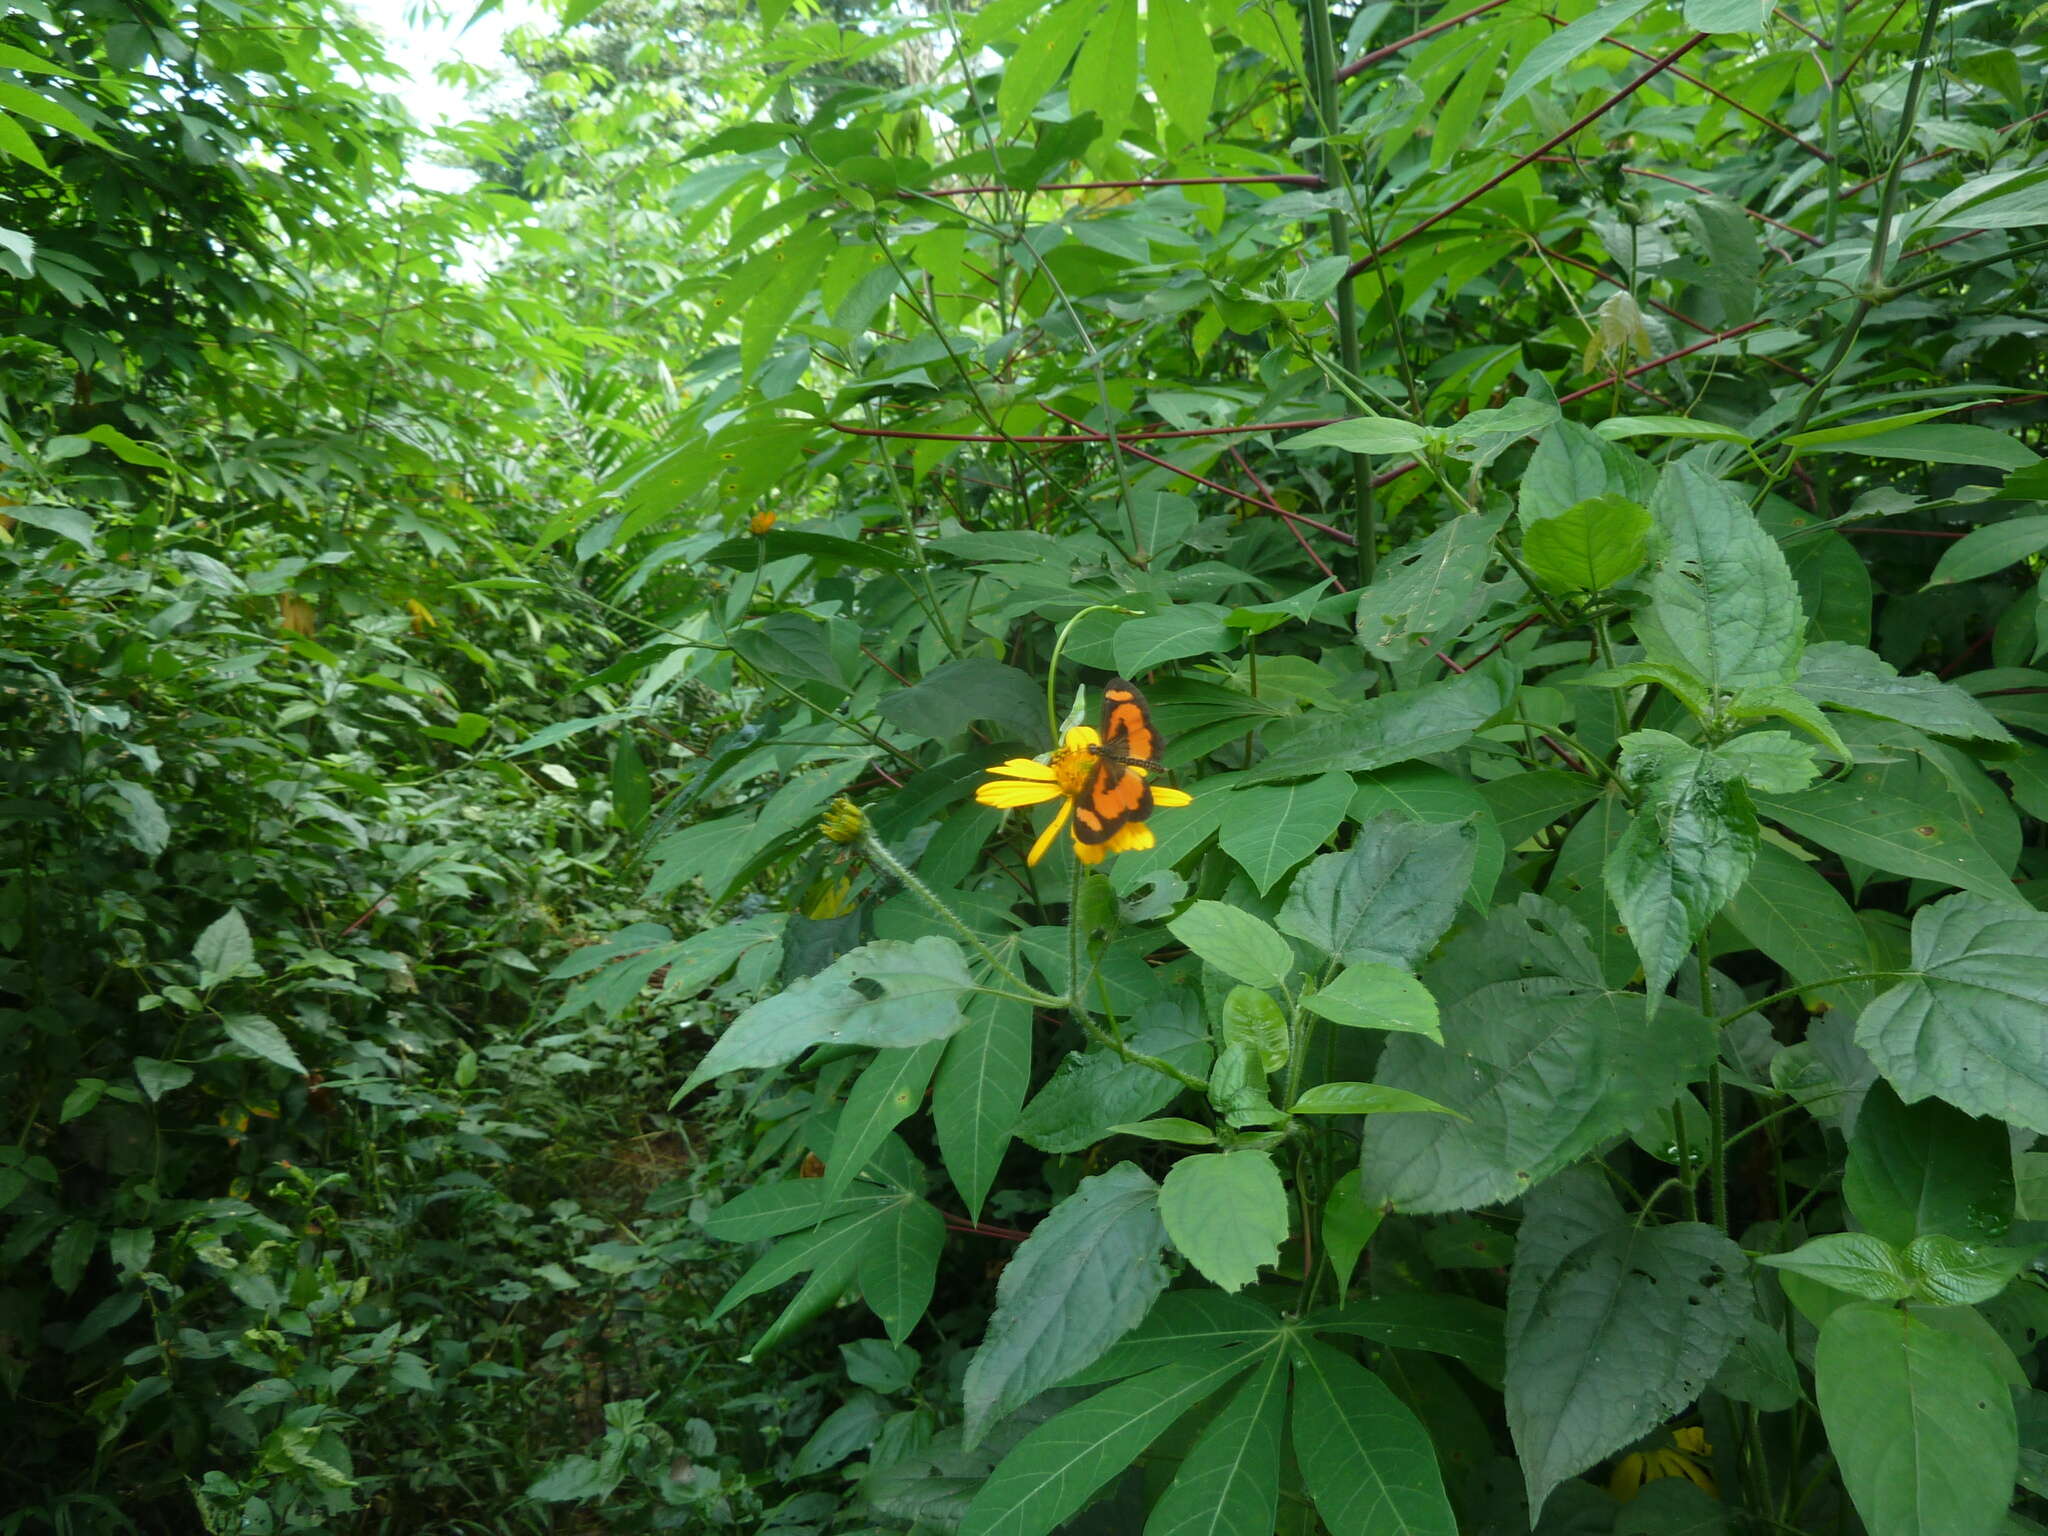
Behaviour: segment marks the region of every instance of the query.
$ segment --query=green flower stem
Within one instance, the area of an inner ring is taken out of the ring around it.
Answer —
[[[1049,736],[1054,749],[1060,745],[1059,716],[1057,706],[1057,678],[1059,661],[1072,627],[1083,618],[1097,611],[1106,611],[1130,613],[1134,611],[1116,604],[1091,604],[1072,615],[1062,626],[1055,640],[1048,666],[1046,690],[1046,699]]]
[[[1010,970],[981,937],[970,928],[886,847],[870,826],[862,825],[861,845],[869,857],[911,891],[945,922],[1005,980],[1025,995],[1025,1000],[1044,1006],[1058,1006],[1063,1000],[1033,988]]]
[[[1081,972],[1081,935],[1078,917],[1082,887],[1087,871],[1077,857],[1072,860],[1073,869],[1067,918],[1068,998],[1064,1001],[1072,1016],[1092,1041],[1128,1062],[1146,1067],[1167,1077],[1187,1088],[1206,1093],[1209,1085],[1206,1080],[1188,1073],[1161,1058],[1134,1049],[1101,1027],[1091,1016],[1084,1001],[1085,981]]]
[[[1907,979],[1913,973],[1881,970],[1843,974],[1782,990],[1758,999],[1716,1020],[1715,1027],[1721,1029],[1741,1018],[1777,1003],[1830,987],[1866,982],[1894,982]]]

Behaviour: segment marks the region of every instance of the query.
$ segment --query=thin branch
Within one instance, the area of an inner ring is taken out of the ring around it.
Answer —
[[[1370,51],[1351,63],[1337,70],[1334,76],[1335,81],[1342,83],[1387,58],[1464,22],[1492,11],[1505,4],[1507,0],[1487,0],[1481,4],[1461,14],[1433,24],[1400,39]]]
[[[1564,143],[1630,97],[1708,38],[1708,33],[1697,33],[1659,60],[1630,83],[1471,192],[1414,225],[1384,245],[1353,262],[1343,275],[1347,281],[1360,275],[1393,250],[1466,207],[1505,182],[1511,176]]]

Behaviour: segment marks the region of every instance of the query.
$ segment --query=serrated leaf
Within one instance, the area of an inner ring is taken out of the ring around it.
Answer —
[[[2048,1038],[2039,1025],[2048,1004],[2048,914],[1958,893],[1924,907],[1914,916],[1909,978],[1879,996],[1857,1022],[1856,1039],[1906,1103],[1937,1097],[1972,1115],[1988,1115],[2038,1133],[2048,1133]]]
[[[1499,909],[1481,926],[1454,939],[1425,977],[1442,1010],[1443,1046],[1406,1034],[1389,1039],[1376,1075],[1381,1083],[1419,1094],[1468,1118],[1384,1114],[1365,1121],[1362,1167],[1367,1200],[1418,1213],[1466,1210],[1514,1198],[1672,1098],[1712,1055],[1713,1035],[1704,1017],[1667,1002],[1654,1019],[1646,1018],[1642,994],[1607,991],[1581,926],[1556,904],[1526,896],[1517,907]]]
[[[254,961],[253,945],[244,919],[238,910],[230,909],[203,932],[193,948],[193,958],[202,973],[202,986],[208,986],[238,974]]]
[[[1529,526],[1524,536],[1521,554],[1538,579],[1553,591],[1603,591],[1635,571],[1647,556],[1649,534],[1654,524],[1646,508],[1619,496],[1603,495],[1579,503]]]
[[[932,1120],[943,1162],[972,1219],[977,1219],[1010,1143],[1029,1085],[1031,1061],[1031,1017],[1028,1003],[978,992],[965,1001],[966,1025],[948,1041],[932,1085]]]
[[[1231,1395],[1190,1449],[1180,1470],[1147,1518],[1143,1536],[1270,1536],[1274,1529],[1280,1488],[1282,1443],[1287,1397],[1287,1356],[1274,1349]]]
[[[1276,989],[1284,983],[1294,964],[1293,950],[1273,927],[1254,915],[1216,901],[1196,901],[1167,924],[1171,933],[1204,961],[1231,978],[1255,987]]]
[[[307,1071],[278,1026],[267,1018],[253,1014],[232,1014],[223,1018],[223,1029],[229,1039],[247,1053],[302,1075]]]
[[[1410,966],[1418,964],[1452,923],[1468,886],[1477,850],[1475,822],[1417,823],[1390,814],[1361,826],[1350,850],[1317,858],[1295,879],[1276,919],[1281,930],[1316,947],[1332,958],[1387,956]]]
[[[1801,1276],[1842,1293],[1870,1300],[1895,1301],[1913,1295],[1915,1287],[1899,1251],[1883,1239],[1868,1233],[1834,1233],[1812,1238],[1790,1253],[1765,1255],[1758,1261],[1769,1267]]]
[[[1241,866],[1264,894],[1283,876],[1328,841],[1342,823],[1356,789],[1350,774],[1331,772],[1301,784],[1242,787],[1228,793],[1219,842],[1224,852]]]
[[[1143,1317],[1169,1277],[1158,1253],[1167,1239],[1158,1209],[1159,1187],[1132,1163],[1122,1163],[1103,1174],[1085,1179],[1036,1226],[1003,1269],[987,1330],[968,1367],[963,1385],[965,1444],[978,1445],[996,1421],[1044,1389],[1090,1364]]]
[[[1750,1296],[1743,1253],[1724,1234],[1696,1221],[1649,1228],[1627,1219],[1603,1191],[1599,1212],[1584,1207],[1570,1184],[1530,1197],[1510,1283],[1505,1414],[1522,1460],[1532,1514],[1540,1510],[1556,1484],[1613,1454],[1697,1398],[1750,1319]]]
[[[1301,997],[1301,1006],[1325,1019],[1344,1026],[1419,1034],[1441,1043],[1439,1012],[1435,999],[1417,978],[1399,967],[1378,962],[1363,962],[1349,966],[1326,985]]]
[[[1805,620],[1796,585],[1778,542],[1765,532],[1737,489],[1683,461],[1666,466],[1649,507],[1665,534],[1667,547],[1650,582],[1651,615],[1661,636],[1650,648],[1652,660],[1680,660],[1717,692],[1790,682],[1801,651]],[[1665,644],[1676,654],[1658,654]]]
[[[1253,1282],[1259,1269],[1274,1264],[1290,1227],[1287,1192],[1270,1157],[1262,1151],[1244,1150],[1180,1158],[1168,1172],[1159,1190],[1159,1215],[1174,1246],[1202,1275],[1228,1293]]]

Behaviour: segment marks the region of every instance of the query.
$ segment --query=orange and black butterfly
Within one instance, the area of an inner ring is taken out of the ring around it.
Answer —
[[[1094,845],[1108,842],[1124,826],[1148,819],[1154,808],[1153,792],[1141,770],[1159,772],[1163,740],[1153,723],[1149,707],[1142,693],[1129,681],[1120,677],[1111,679],[1103,690],[1102,743],[1089,749],[1098,760],[1074,807],[1074,837],[1081,843]]]

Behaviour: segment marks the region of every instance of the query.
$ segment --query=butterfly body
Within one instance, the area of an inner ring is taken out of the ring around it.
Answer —
[[[1113,678],[1103,689],[1102,742],[1087,749],[1097,758],[1089,778],[1074,807],[1074,836],[1082,843],[1094,845],[1108,842],[1122,827],[1149,819],[1156,803],[1144,772],[1160,770],[1159,756],[1164,743],[1152,721],[1149,707],[1141,692],[1126,679]]]

